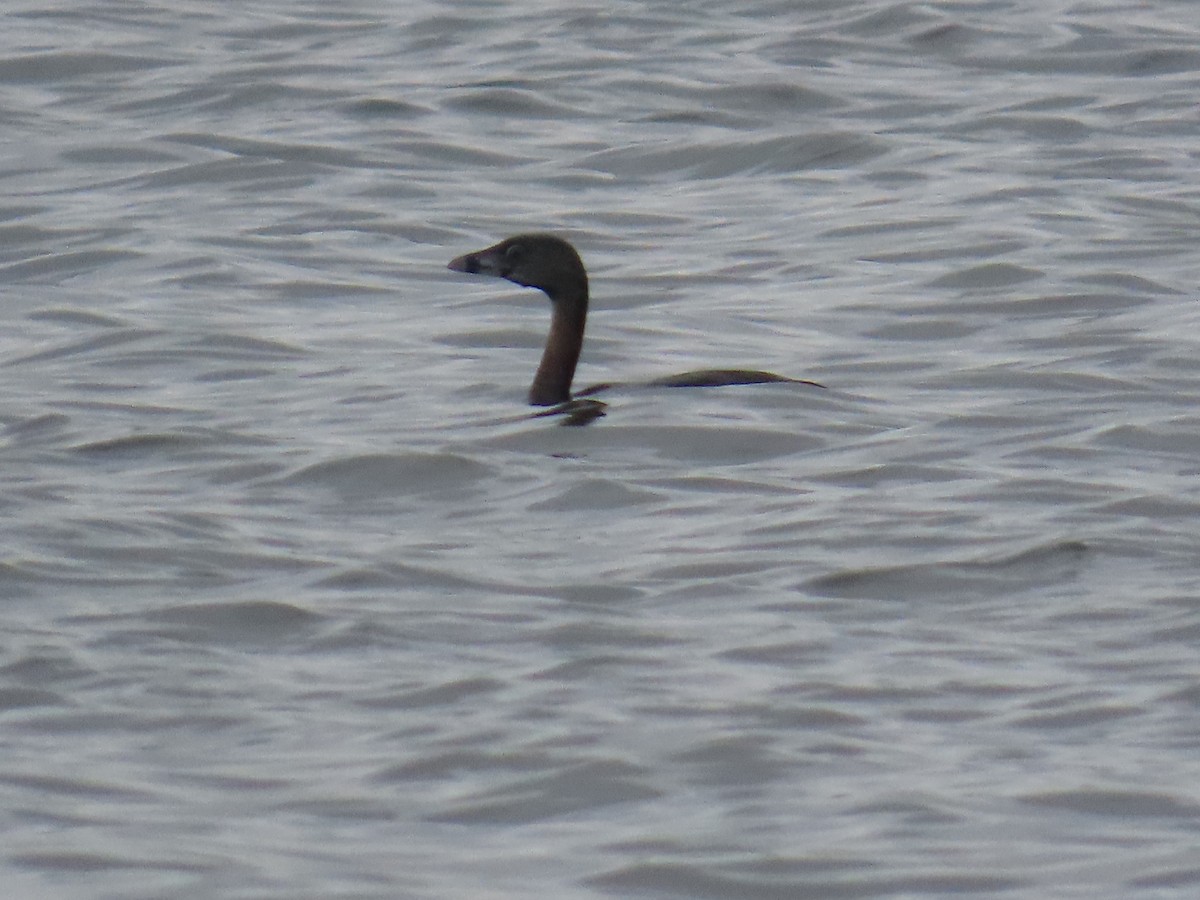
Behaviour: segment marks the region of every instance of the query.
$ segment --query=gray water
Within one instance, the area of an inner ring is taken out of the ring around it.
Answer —
[[[10,3],[0,29],[0,508],[4,515],[0,584],[0,880],[5,898],[924,898],[1194,898],[1200,888],[1200,185],[1200,7],[1184,2],[454,2],[142,2]],[[549,317],[542,294],[445,270],[449,258],[524,230],[554,230],[577,243],[592,273],[593,305],[579,383],[645,378],[706,366],[765,368],[827,384],[612,391],[605,417],[582,429],[526,417],[525,395]]]

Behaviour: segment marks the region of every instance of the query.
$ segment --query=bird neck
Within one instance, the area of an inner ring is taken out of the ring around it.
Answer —
[[[552,405],[570,400],[570,387],[581,351],[585,328],[588,302],[586,282],[581,290],[570,292],[573,296],[551,296],[552,310],[551,324],[544,351],[530,391],[529,402],[533,405]]]

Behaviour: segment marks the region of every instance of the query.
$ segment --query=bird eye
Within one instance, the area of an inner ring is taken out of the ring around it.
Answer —
[[[507,262],[512,263],[520,261],[524,254],[524,249],[522,245],[518,244],[511,244],[505,251],[504,255]]]

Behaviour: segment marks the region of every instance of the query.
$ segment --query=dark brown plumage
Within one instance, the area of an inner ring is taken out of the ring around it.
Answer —
[[[548,296],[552,307],[551,325],[543,355],[530,390],[529,403],[546,407],[571,400],[570,387],[583,343],[589,299],[587,274],[579,254],[568,241],[550,234],[524,234],[508,238],[491,247],[455,258],[447,266],[454,271],[500,277],[519,285],[540,289]],[[823,387],[815,382],[796,379],[758,370],[713,369],[694,371],[652,380],[649,385],[676,387],[696,387],[777,382],[788,382]],[[612,385],[594,385],[580,392],[580,396],[593,394]]]

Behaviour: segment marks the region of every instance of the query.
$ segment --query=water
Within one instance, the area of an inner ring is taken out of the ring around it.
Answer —
[[[0,508],[5,512],[0,655],[0,871],[6,895],[33,898],[851,897],[1192,898],[1200,884],[1200,662],[1200,466],[1197,158],[1200,15],[1187,3],[633,3],[18,3],[0,31],[0,310]],[[523,402],[549,316],[541,295],[444,270],[450,257],[532,228],[575,240],[593,275],[593,308],[579,382],[622,380],[712,366],[768,368],[830,385],[614,392],[605,418],[584,429],[524,418]]]

